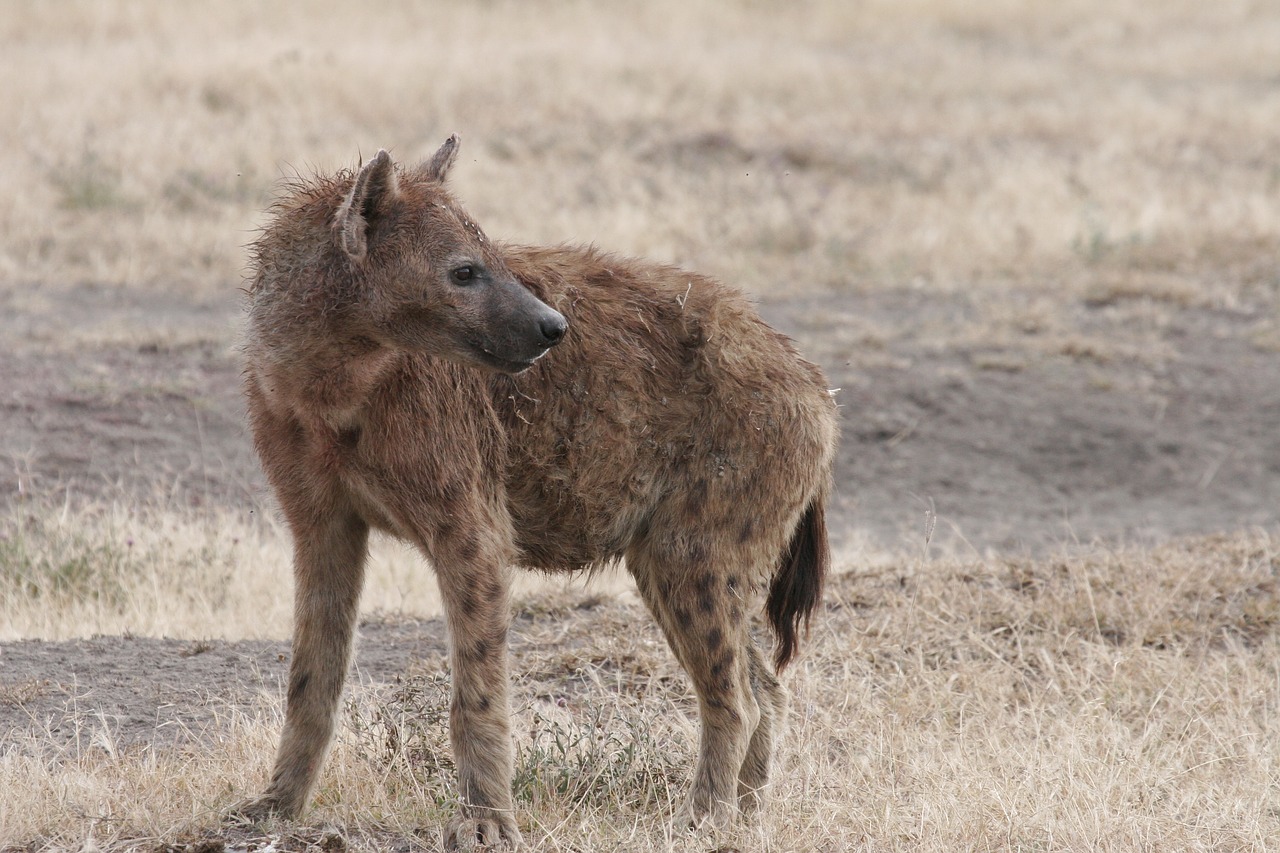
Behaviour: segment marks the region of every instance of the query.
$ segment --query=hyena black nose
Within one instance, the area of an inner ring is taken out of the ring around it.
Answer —
[[[553,346],[561,341],[569,325],[563,315],[555,311],[541,320],[539,326],[542,334],[548,346]]]

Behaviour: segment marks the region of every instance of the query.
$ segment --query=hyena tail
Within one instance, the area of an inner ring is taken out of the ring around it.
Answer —
[[[774,661],[776,670],[780,672],[790,663],[798,649],[798,635],[802,622],[807,635],[811,614],[820,601],[825,577],[830,559],[825,520],[824,496],[818,495],[808,506],[793,533],[789,544],[780,557],[778,569],[771,583],[766,608],[769,620],[777,639]]]

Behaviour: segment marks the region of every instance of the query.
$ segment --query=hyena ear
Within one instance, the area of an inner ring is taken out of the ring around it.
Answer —
[[[333,227],[336,242],[353,262],[362,261],[367,254],[369,226],[376,215],[378,208],[397,194],[397,180],[392,159],[384,148],[361,168],[356,177],[352,188],[336,211]]]
[[[460,140],[457,134],[453,134],[447,139],[430,159],[422,164],[419,169],[420,173],[427,178],[439,182],[443,182],[448,171],[456,160]]]

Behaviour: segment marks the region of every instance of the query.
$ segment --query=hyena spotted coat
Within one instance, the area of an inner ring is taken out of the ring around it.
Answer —
[[[773,662],[779,670],[794,657],[800,632],[819,600],[828,555],[823,512],[837,432],[835,407],[821,370],[801,358],[787,338],[767,326],[740,292],[698,274],[576,247],[534,248],[491,243],[443,184],[458,147],[454,136],[427,163],[397,167],[384,150],[356,172],[298,182],[283,193],[252,253],[244,382],[255,445],[293,536],[296,608],[285,726],[270,786],[240,811],[247,816],[299,813],[313,788],[329,744],[348,664],[370,529],[384,531],[420,548],[437,573],[451,640],[452,696],[450,730],[463,802],[446,832],[447,845],[521,845],[512,805],[507,656],[509,567],[575,572],[622,559],[697,692],[701,719],[700,753],[681,822],[723,824],[763,795],[787,696],[749,632],[749,619],[764,600],[777,640]]]

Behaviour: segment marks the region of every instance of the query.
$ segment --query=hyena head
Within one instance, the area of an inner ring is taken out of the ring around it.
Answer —
[[[360,169],[349,192],[336,211],[332,224],[335,243],[348,260],[361,305],[360,316],[370,336],[387,346],[422,352],[507,373],[522,372],[562,339],[568,326],[565,318],[526,289],[509,271],[501,254],[444,188],[444,179],[457,154],[458,138],[452,135],[430,160],[414,168],[398,169],[384,149]]]

